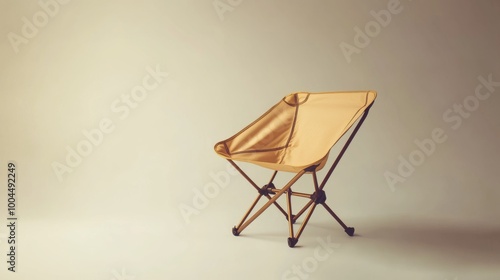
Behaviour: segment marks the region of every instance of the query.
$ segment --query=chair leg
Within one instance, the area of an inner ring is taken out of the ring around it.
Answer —
[[[293,213],[291,201],[292,192],[290,187],[286,194],[287,196],[287,206],[288,214],[287,218],[289,226],[289,234],[291,239],[295,238],[294,237],[293,220]],[[291,242],[289,238],[289,244]],[[293,245],[295,245],[294,243]]]
[[[354,228],[346,226],[342,221],[332,210],[326,203],[326,195],[322,188],[318,184],[318,182],[315,170],[312,170],[313,180],[315,191],[311,196],[310,200],[300,211],[296,216],[291,216],[291,201],[288,202],[289,206],[289,217],[294,217],[295,220],[302,215],[308,208],[309,210],[304,221],[298,231],[296,236],[293,235],[293,231],[292,222],[289,223],[290,229],[290,238],[288,238],[288,244],[290,247],[294,247],[301,235],[314,211],[317,205],[320,204],[324,206],[327,211],[331,214],[344,229],[349,236],[353,236],[354,232]]]
[[[266,191],[267,188],[271,189],[274,188],[273,181],[278,171],[274,171],[272,175],[268,184],[261,188],[259,188],[257,184],[233,161],[228,159],[228,162],[249,182],[259,193],[262,197],[262,195],[271,200],[271,195],[270,197],[269,192]],[[233,234],[237,236],[240,233],[234,228],[239,228],[244,221],[252,210],[256,203],[254,203],[254,204],[247,213],[240,224],[238,226],[233,228]],[[285,210],[275,201],[273,203],[283,215],[287,218],[288,216]]]
[[[238,236],[239,234],[238,230],[247,218],[254,208],[262,196],[260,193],[254,201],[250,208],[249,208],[240,222],[236,228],[236,226],[232,228],[233,235]]]
[[[288,239],[288,243],[289,247],[294,247],[295,245],[298,241],[308,222],[314,211],[317,204],[315,203],[313,203],[309,208],[309,212],[308,212],[304,221],[301,225],[295,237],[292,234],[292,237]]]
[[[246,219],[257,202],[257,198],[254,203],[253,207],[249,210],[242,221],[238,227],[234,227],[232,231],[234,235],[238,235],[261,214],[272,204],[284,193],[289,190],[289,189],[305,172],[306,171],[302,171],[298,173],[281,189],[270,199],[255,213],[247,220]]]
[[[315,209],[317,204],[322,203],[326,197],[323,191],[319,189],[318,184],[316,173],[313,168],[313,180],[315,191],[313,195],[311,195],[310,200],[300,211],[295,217],[295,220],[304,213],[308,208],[309,210],[304,221],[301,225],[298,231],[296,236],[293,236],[293,232],[292,221],[290,221],[290,228],[291,228],[290,232],[291,236],[288,240],[289,247],[294,247],[300,237],[306,226]],[[289,214],[292,218],[291,211],[291,205],[290,208]]]
[[[322,204],[323,206],[335,219],[344,229],[346,233],[350,236],[353,236],[354,234],[355,229],[352,227],[347,227],[343,221],[339,218],[327,204],[323,202]]]

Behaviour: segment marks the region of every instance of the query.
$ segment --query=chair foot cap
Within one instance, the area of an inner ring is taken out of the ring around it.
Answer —
[[[291,248],[293,248],[296,244],[298,241],[299,240],[295,238],[291,238],[289,237],[287,241],[288,241],[288,246]]]
[[[239,235],[238,231],[236,227],[233,227],[232,230],[233,235],[235,236],[239,236]]]
[[[355,231],[356,230],[352,227],[349,227],[345,229],[345,231],[349,236],[353,236]]]

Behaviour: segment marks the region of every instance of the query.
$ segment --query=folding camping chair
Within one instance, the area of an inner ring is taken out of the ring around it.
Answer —
[[[377,95],[375,91],[358,91],[354,92],[335,92],[313,93],[301,92],[288,95],[259,118],[232,137],[217,143],[214,148],[217,154],[227,159],[257,191],[258,195],[239,224],[232,229],[233,234],[237,236],[273,203],[284,216],[288,219],[289,231],[288,246],[294,247],[305,228],[317,205],[321,204],[344,229],[349,236],[354,235],[354,228],[346,226],[326,203],[325,185],[332,173],[365,119]],[[268,183],[261,187],[248,177],[234,161],[248,162],[274,171]],[[358,122],[321,183],[319,185],[316,173],[325,166],[331,149],[359,118]],[[292,191],[292,185],[305,173],[312,174],[314,190],[311,194]],[[276,188],[273,182],[278,171],[297,173],[283,188]],[[297,213],[293,215],[291,199],[292,196],[310,199]],[[293,223],[308,210],[307,215],[295,235]],[[261,197],[265,197],[269,200],[248,219]],[[276,201],[282,194],[286,194],[287,211]]]

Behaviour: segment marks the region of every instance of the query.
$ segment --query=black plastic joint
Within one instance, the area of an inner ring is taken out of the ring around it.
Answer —
[[[318,190],[317,192],[313,193],[312,198],[316,204],[321,204],[325,203],[326,199],[326,193],[322,190]]]
[[[312,172],[316,170],[316,168],[320,165],[312,165],[305,169],[306,172]]]
[[[261,195],[265,195],[274,194],[276,193],[271,190],[275,188],[275,187],[273,183],[272,183],[265,185],[261,188],[260,187],[259,192]]]

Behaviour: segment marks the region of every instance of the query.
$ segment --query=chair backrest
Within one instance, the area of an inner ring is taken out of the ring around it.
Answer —
[[[232,137],[216,144],[215,149],[220,155],[251,162],[264,162],[292,166],[301,167],[317,163],[326,157],[333,146],[341,138],[372,103],[376,97],[376,91],[357,91],[355,92],[335,92],[313,93],[301,92],[288,95],[258,119]]]

